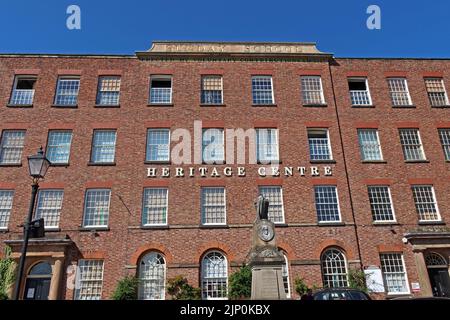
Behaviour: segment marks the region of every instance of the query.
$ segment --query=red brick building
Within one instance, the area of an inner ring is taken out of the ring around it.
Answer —
[[[286,291],[295,299],[294,279],[301,276],[309,286],[347,286],[350,270],[363,268],[370,275],[370,288],[382,295],[449,295],[450,217],[450,104],[446,93],[450,85],[450,60],[429,59],[346,59],[319,52],[312,43],[219,43],[155,42],[149,51],[126,56],[74,55],[0,55],[0,230],[1,250],[10,245],[14,260],[20,257],[22,229],[30,201],[30,183],[26,159],[42,145],[52,164],[40,186],[34,216],[46,220],[46,237],[30,240],[21,295],[25,298],[74,299],[109,299],[119,279],[130,273],[141,277],[140,299],[166,299],[165,280],[178,275],[186,276],[190,283],[202,288],[203,298],[225,298],[228,276],[244,263],[251,246],[251,230],[255,215],[254,201],[260,192],[271,200],[269,218],[276,223],[277,240],[286,257],[285,276]],[[255,146],[229,148],[225,130],[255,129]],[[193,136],[192,143],[180,153],[186,162],[173,161],[174,150],[186,131]],[[228,162],[228,155],[246,151],[246,162]],[[264,161],[280,162],[269,167]],[[256,153],[257,163],[249,160]]]

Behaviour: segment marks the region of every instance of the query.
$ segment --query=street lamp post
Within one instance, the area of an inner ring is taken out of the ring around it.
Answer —
[[[32,221],[36,197],[39,185],[38,186],[39,179],[44,178],[48,168],[50,166],[50,162],[45,156],[43,151],[42,146],[36,155],[28,156],[28,161],[29,173],[32,178],[32,188],[31,199],[27,219],[24,224],[24,231],[23,244],[20,259],[15,291],[14,296],[14,300],[19,300],[20,292],[21,285],[25,262]]]

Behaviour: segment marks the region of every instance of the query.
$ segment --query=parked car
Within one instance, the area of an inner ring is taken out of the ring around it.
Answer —
[[[366,293],[360,290],[351,288],[325,288],[317,291],[313,293],[313,299],[316,300],[371,300],[370,296]]]

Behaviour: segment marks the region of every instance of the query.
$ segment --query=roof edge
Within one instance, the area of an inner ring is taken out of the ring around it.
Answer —
[[[136,54],[68,54],[48,53],[0,53],[0,57],[33,57],[56,58],[92,58],[136,58]]]
[[[336,60],[370,60],[450,60],[450,57],[444,58],[446,57],[434,57],[436,58],[428,57],[342,57],[334,56],[335,61]]]

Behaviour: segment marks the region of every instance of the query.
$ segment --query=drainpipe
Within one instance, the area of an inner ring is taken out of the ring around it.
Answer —
[[[352,215],[354,226],[354,230],[356,238],[356,242],[358,254],[358,257],[360,261],[360,268],[363,272],[363,266],[360,245],[360,239],[358,233],[358,227],[356,222],[354,206],[352,196],[351,188],[349,178],[349,174],[347,166],[347,162],[345,154],[344,145],[343,141],[340,121],[337,103],[333,77],[331,69],[331,62],[335,60],[331,58],[328,63],[329,73],[331,81],[332,90],[335,107],[339,135],[342,148],[342,153],[344,162],[344,166],[346,174],[346,181],[349,192],[349,196]]]

